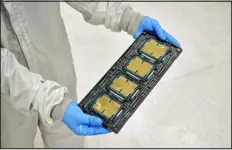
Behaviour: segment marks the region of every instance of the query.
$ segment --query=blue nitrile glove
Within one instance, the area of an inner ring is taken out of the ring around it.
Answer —
[[[180,45],[178,41],[171,35],[163,29],[162,28],[158,22],[158,21],[152,18],[148,17],[144,17],[141,21],[137,30],[133,36],[135,39],[138,38],[140,34],[144,31],[148,31],[158,36],[161,40],[165,40],[172,44],[177,45],[175,46],[180,47]]]
[[[111,132],[102,126],[102,120],[94,116],[89,115],[84,113],[80,107],[78,106],[76,102],[73,101],[69,103],[66,109],[62,120],[68,127],[70,129],[76,134],[78,135],[82,135],[86,136],[90,135],[105,134]]]

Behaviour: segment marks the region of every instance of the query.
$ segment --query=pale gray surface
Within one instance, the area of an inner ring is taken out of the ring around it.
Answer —
[[[158,148],[165,147],[231,147],[231,91],[231,32],[230,28],[231,24],[231,12],[230,3],[200,3],[130,3],[135,10],[155,18],[161,23],[163,27],[179,40],[183,48],[183,52],[164,77],[121,131],[118,135],[111,134],[87,138],[87,147],[154,147]],[[61,3],[62,14],[67,30],[72,48],[73,55],[78,81],[78,91],[79,101],[83,98],[102,76],[123,53],[133,41],[133,38],[124,33],[114,33],[101,26],[96,27],[85,23],[79,13],[64,3]],[[38,133],[35,143],[36,147],[42,147],[42,143]]]

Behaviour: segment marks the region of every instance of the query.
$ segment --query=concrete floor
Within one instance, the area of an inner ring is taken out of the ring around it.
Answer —
[[[183,48],[183,52],[178,59],[137,111],[128,122],[118,135],[112,134],[92,137],[88,137],[86,147],[90,148],[95,147],[125,147],[129,148],[134,147],[143,148],[147,147],[162,148],[174,147],[179,148],[186,147],[213,148],[218,147],[222,148],[231,147],[231,42],[231,10],[230,3],[176,3],[165,3],[151,2],[149,3],[130,3],[135,10],[155,18],[160,22],[165,29],[178,39]],[[62,14],[67,30],[71,44],[78,81],[78,91],[79,101],[83,98],[102,76],[129,46],[133,42],[133,38],[125,33],[114,33],[106,29],[102,26],[93,26],[85,23],[80,14],[64,3],[61,3]],[[36,147],[42,147],[42,143],[38,133],[35,143]]]

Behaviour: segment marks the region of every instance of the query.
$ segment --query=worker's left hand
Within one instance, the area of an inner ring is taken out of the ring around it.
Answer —
[[[68,127],[70,129],[76,134],[78,135],[85,136],[93,135],[104,134],[111,132],[102,126],[102,120],[94,116],[89,115],[84,113],[80,107],[78,106],[76,102],[73,101],[69,103],[66,109],[62,120]]]
[[[140,34],[144,31],[148,31],[154,34],[160,38],[161,40],[165,40],[171,43],[172,44],[177,45],[175,46],[180,47],[180,45],[178,41],[171,35],[163,29],[162,28],[158,21],[152,18],[148,17],[144,17],[141,21],[139,26],[137,30],[133,36],[135,39],[139,37]]]

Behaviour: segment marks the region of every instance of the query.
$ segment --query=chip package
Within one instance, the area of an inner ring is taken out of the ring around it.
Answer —
[[[163,76],[183,50],[165,41],[160,40],[153,35],[148,32],[143,32],[115,63],[109,70],[92,89],[84,98],[79,104],[83,111],[91,115],[97,116],[103,120],[103,125],[110,130],[116,133],[118,133],[136,110]]]

